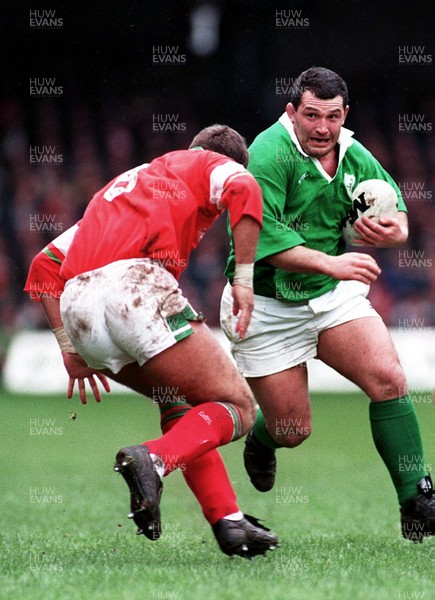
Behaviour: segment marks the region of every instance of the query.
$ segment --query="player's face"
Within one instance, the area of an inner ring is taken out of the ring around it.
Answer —
[[[348,107],[343,107],[343,100],[341,96],[326,100],[319,99],[311,91],[305,91],[302,95],[300,103],[296,111],[291,103],[287,105],[287,113],[294,126],[294,130],[302,148],[308,155],[319,159],[326,156],[333,151],[338,139],[348,111]]]

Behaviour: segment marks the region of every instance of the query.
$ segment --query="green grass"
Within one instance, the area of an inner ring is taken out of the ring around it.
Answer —
[[[134,524],[127,519],[128,493],[124,480],[111,469],[118,448],[159,436],[157,407],[135,396],[106,395],[102,403],[81,406],[77,398],[70,401],[60,396],[21,396],[1,392],[0,399],[2,450],[0,511],[2,516],[0,598],[7,600],[189,600],[194,599],[217,600],[355,600],[387,600],[435,597],[431,567],[433,539],[417,546],[400,538],[398,508],[393,486],[371,440],[367,403],[362,395],[313,395],[313,437],[297,449],[278,451],[279,472],[275,489],[266,494],[257,493],[249,482],[242,463],[242,440],[221,449],[243,511],[263,519],[279,536],[282,544],[275,552],[249,561],[238,558],[231,559],[222,554],[195,500],[178,471],[165,479],[162,507],[164,533],[159,541],[151,542],[135,534]],[[417,407],[426,448],[426,461],[430,464],[434,451],[434,418],[432,405],[421,404]]]

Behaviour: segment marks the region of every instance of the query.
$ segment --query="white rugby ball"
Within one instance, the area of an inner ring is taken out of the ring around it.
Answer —
[[[342,234],[346,243],[352,245],[359,236],[354,229],[355,222],[364,216],[377,220],[381,217],[394,216],[398,213],[398,198],[395,190],[391,184],[381,179],[371,179],[360,182],[352,193],[352,206],[344,222],[342,229]]]

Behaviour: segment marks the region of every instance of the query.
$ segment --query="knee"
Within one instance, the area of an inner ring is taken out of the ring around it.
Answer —
[[[407,394],[407,386],[405,374],[398,360],[379,365],[373,376],[372,387],[369,394],[372,400],[380,400],[391,399]]]
[[[274,430],[270,430],[269,425],[268,427],[269,435],[279,444],[284,447],[294,448],[303,443],[311,434],[311,419],[293,418],[282,418],[280,419],[276,419]]]
[[[236,410],[237,416],[233,417],[238,421],[237,426],[237,434],[237,439],[242,437],[250,431],[254,425],[256,414],[255,402],[254,397],[248,386],[247,385],[238,387],[237,395],[222,397],[219,401],[223,402],[223,403],[232,405]]]
[[[239,411],[241,415],[241,420],[240,435],[237,437],[242,437],[246,434],[253,428],[256,416],[256,412],[254,399],[252,395],[248,394],[246,398],[246,402],[243,403],[242,407],[239,406]]]

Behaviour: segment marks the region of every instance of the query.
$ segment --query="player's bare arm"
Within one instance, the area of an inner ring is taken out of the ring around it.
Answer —
[[[255,257],[260,229],[259,223],[254,219],[248,216],[244,216],[240,220],[233,229],[233,233],[236,262],[236,275],[233,287],[233,313],[235,316],[239,315],[236,330],[240,337],[244,339],[251,318],[251,314],[254,306],[253,289],[253,265]]]
[[[77,380],[79,395],[82,404],[87,404],[85,380],[87,379],[97,403],[101,401],[101,394],[94,376],[98,378],[102,384],[106,392],[110,392],[110,386],[106,377],[101,373],[89,367],[80,355],[71,351],[62,351],[63,362],[69,377],[67,393],[68,398],[72,398],[75,382]],[[41,301],[50,326],[53,331],[64,327],[63,325],[60,313],[60,303],[58,299],[43,295]]]
[[[327,275],[339,280],[357,280],[367,284],[371,283],[377,279],[381,271],[374,258],[367,254],[356,252],[350,252],[337,256],[331,256],[322,252],[300,246],[298,246],[270,256],[263,260],[276,267],[286,271],[297,273],[319,273]]]
[[[364,245],[376,247],[392,247],[401,245],[406,242],[408,235],[408,220],[407,213],[402,211],[397,214],[397,217],[381,217],[378,222],[364,216],[355,223],[354,228],[361,240],[356,240],[355,244],[360,245]]]

